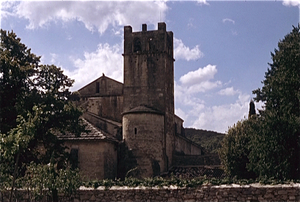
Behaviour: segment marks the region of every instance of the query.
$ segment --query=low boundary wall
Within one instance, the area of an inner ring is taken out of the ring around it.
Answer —
[[[86,202],[119,201],[129,202],[138,201],[164,201],[185,202],[208,201],[219,201],[217,202],[233,201],[300,201],[300,184],[278,185],[266,185],[253,184],[249,185],[225,185],[217,186],[205,185],[195,188],[181,188],[173,187],[153,188],[139,187],[135,188],[121,187],[114,187],[107,189],[100,187],[96,189],[81,187],[74,198],[65,198],[61,197],[59,201]],[[24,191],[18,190],[16,194],[19,198],[14,200],[20,202],[31,201],[28,197],[28,192]],[[4,201],[8,201],[7,194],[10,192],[2,192],[0,196],[0,200]],[[49,201],[45,196],[41,201]]]

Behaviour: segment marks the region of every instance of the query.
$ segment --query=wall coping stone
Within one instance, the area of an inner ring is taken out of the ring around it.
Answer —
[[[296,183],[272,185],[264,185],[257,183],[246,185],[233,184],[223,185],[206,185],[206,184],[196,187],[187,188],[187,187],[168,186],[160,187],[137,187],[115,186],[108,188],[101,186],[97,188],[87,187],[81,186],[77,191],[76,195],[70,198],[60,195],[59,202],[109,202],[114,201],[125,202],[141,201],[154,202],[162,202],[169,201],[180,202],[213,201],[219,202],[234,201],[287,201],[300,202],[300,183]],[[22,202],[28,201],[28,191],[19,189],[17,192],[15,201]],[[4,201],[8,201],[9,190],[0,193],[0,197]],[[45,201],[45,195],[41,201]]]
[[[137,186],[139,187],[119,186],[114,186],[107,188],[104,186],[100,186],[95,189],[95,188],[81,186],[78,190],[140,190],[138,189],[143,190],[147,189],[152,190],[162,190],[167,189],[165,190],[179,189],[183,190],[184,189],[190,189],[209,188],[228,188],[233,188],[231,189],[238,188],[252,188],[250,187],[257,188],[264,188],[262,189],[269,188],[300,188],[300,183],[281,184],[271,185],[266,185],[258,183],[254,183],[245,185],[233,184],[213,185],[206,184],[196,187],[190,187],[192,188],[187,187],[183,187],[173,186],[175,185],[159,187],[157,186],[153,187]]]

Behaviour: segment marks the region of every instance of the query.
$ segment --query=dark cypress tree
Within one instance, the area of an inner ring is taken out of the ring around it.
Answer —
[[[256,114],[255,107],[255,105],[252,99],[249,104],[249,113],[248,118],[252,117],[251,116]]]

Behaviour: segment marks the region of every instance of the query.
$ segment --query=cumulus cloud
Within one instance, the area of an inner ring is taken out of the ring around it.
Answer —
[[[96,30],[101,33],[105,32],[109,25],[116,26],[122,26],[130,24],[135,29],[139,29],[141,24],[144,23],[156,24],[159,20],[165,20],[165,14],[168,8],[165,1],[91,1],[23,1],[16,5],[15,6],[15,12],[18,17],[28,19],[29,23],[27,26],[28,29],[34,29],[40,27],[47,27],[48,23],[60,21],[67,22],[72,20],[76,20],[82,22],[88,30],[92,31]]]
[[[217,73],[217,69],[215,65],[208,65],[193,71],[189,72],[181,77],[178,82],[175,82],[176,113],[184,119],[185,127],[190,127],[216,131],[224,133],[228,130],[228,127],[247,116],[250,99],[250,95],[243,93],[239,90],[237,90],[232,87],[227,87],[216,92],[211,90],[223,86],[222,82],[214,80],[214,78]],[[196,92],[209,92],[217,99],[223,99],[222,96],[231,96],[231,101],[228,103],[211,105],[211,103],[206,103],[204,97],[197,96]]]
[[[217,72],[216,66],[214,65],[210,65],[210,64],[203,68],[199,68],[199,69],[195,71],[191,71],[184,75],[180,78],[180,82],[185,85],[191,85],[199,83],[212,79]]]
[[[188,95],[188,98],[182,99],[178,105],[175,111],[177,115],[184,119],[184,126],[187,127],[197,128],[225,133],[229,127],[233,126],[236,122],[241,120],[247,118],[249,109],[250,95],[241,93],[239,93],[235,100],[232,103],[210,106],[202,100],[194,100],[193,96]],[[256,109],[262,109],[263,103],[256,103]],[[190,99],[189,104],[185,104],[184,101],[188,101],[186,100]]]
[[[214,76],[217,72],[216,66],[214,65],[210,65],[210,64],[203,68],[199,68],[198,70],[188,72],[188,73],[182,76],[181,76],[179,80],[182,86],[181,87],[185,93],[192,93],[205,92],[209,90],[213,89],[222,85],[222,81],[213,81],[214,77]]]
[[[234,90],[234,88],[233,87],[229,87],[224,89],[223,89],[218,92],[219,95],[230,96],[232,96],[240,92],[238,90]]]
[[[97,50],[94,52],[84,52],[84,59],[74,59],[70,58],[73,62],[76,69],[71,71],[69,70],[65,70],[66,73],[70,78],[75,79],[74,88],[73,86],[72,90],[77,90],[85,85],[101,76],[103,73],[108,76],[123,83],[123,59],[121,54],[122,50],[121,46],[119,45],[110,46],[109,44],[99,44]]]
[[[198,45],[191,49],[189,47],[185,46],[182,40],[174,38],[174,52],[175,58],[176,60],[181,59],[188,60],[186,61],[194,60],[198,59],[204,56],[204,55],[200,50]]]
[[[13,1],[1,1],[0,4],[0,9],[1,9],[0,13],[0,17],[1,19],[9,16],[13,16],[14,15],[13,13],[13,9],[17,2]]]
[[[209,5],[209,2],[208,4],[206,0],[197,0],[197,3],[201,4],[202,6],[202,4],[207,5]]]
[[[212,130],[220,132],[226,132],[230,126],[231,126],[238,121],[246,117],[248,113],[248,107],[249,103],[250,95],[240,95],[236,101],[235,103],[223,105],[217,105],[212,107],[208,107],[203,110],[198,117],[194,122],[191,127],[198,128],[205,128],[209,130]]]

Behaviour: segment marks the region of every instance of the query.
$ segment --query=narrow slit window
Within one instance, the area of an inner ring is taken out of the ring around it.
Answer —
[[[100,91],[100,89],[99,82],[96,82],[96,93],[99,93]]]
[[[137,128],[134,128],[134,132],[136,136],[137,133]]]
[[[70,159],[71,169],[73,169],[73,170],[77,168],[78,168],[78,162],[79,164],[78,159],[78,149],[76,149],[72,148],[70,152]]]

